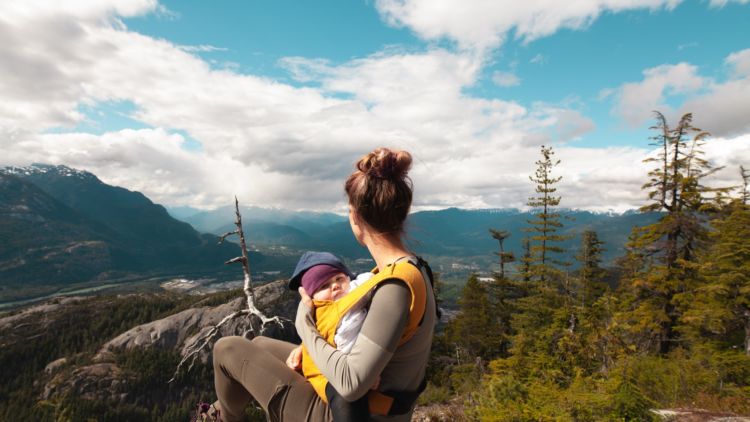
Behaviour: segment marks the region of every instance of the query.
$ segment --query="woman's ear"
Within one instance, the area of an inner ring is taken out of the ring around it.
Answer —
[[[362,245],[364,245],[363,240],[363,234],[364,232],[363,227],[363,223],[357,212],[350,206],[349,209],[349,220],[351,229],[354,236],[357,241]]]

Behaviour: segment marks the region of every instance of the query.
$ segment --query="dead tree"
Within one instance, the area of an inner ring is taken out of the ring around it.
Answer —
[[[249,328],[243,333],[243,337],[254,336],[263,334],[269,324],[274,323],[283,328],[283,320],[277,316],[269,317],[256,307],[255,293],[253,289],[246,244],[237,198],[235,196],[235,210],[236,218],[235,222],[236,230],[220,235],[218,244],[222,244],[226,238],[232,235],[238,235],[240,240],[241,256],[230,259],[224,264],[242,263],[244,279],[243,291],[246,297],[247,308],[231,313],[225,317],[205,333],[194,340],[186,349],[185,355],[179,363],[169,383],[174,381],[182,367],[189,362],[188,373],[192,368],[201,351],[211,347],[222,326],[238,318],[248,318]]]

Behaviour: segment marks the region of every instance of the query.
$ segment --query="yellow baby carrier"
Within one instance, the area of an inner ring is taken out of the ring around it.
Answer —
[[[431,271],[424,260],[418,257],[416,265],[408,260],[401,260],[389,265],[382,271],[373,270],[375,275],[340,299],[335,301],[313,300],[316,325],[321,335],[329,344],[336,346],[334,338],[338,324],[343,317],[351,308],[362,300],[377,286],[381,283],[389,280],[398,279],[406,283],[411,293],[411,299],[407,324],[403,334],[399,341],[399,347],[413,337],[422,321],[427,303],[427,293],[426,284],[423,280],[421,268],[425,268],[431,285],[433,280]],[[302,345],[302,373],[309,381],[321,399],[327,403],[326,388],[328,381],[311,359],[306,347]],[[382,415],[394,414],[394,400],[398,401],[399,397],[372,390],[368,392],[368,401],[370,413]],[[402,393],[415,399],[423,389],[423,384],[417,392]],[[404,401],[414,401],[409,397]]]

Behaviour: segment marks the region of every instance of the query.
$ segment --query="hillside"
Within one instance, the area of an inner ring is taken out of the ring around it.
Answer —
[[[244,306],[244,297],[239,289],[208,295],[189,295],[169,293],[65,298],[52,300],[9,315],[0,315],[0,361],[6,381],[0,385],[0,420],[39,421],[68,420],[142,420],[167,421],[188,420],[196,402],[210,400],[214,397],[212,371],[206,363],[210,357],[207,350],[191,371],[183,371],[173,384],[167,384],[175,369],[184,345],[194,335],[212,325],[227,314]],[[264,334],[290,341],[298,340],[290,320],[296,310],[298,296],[287,289],[284,279],[257,288],[258,307],[268,314],[285,318],[284,329],[270,330]],[[221,330],[221,336],[242,333],[247,328],[247,320],[239,320]]]
[[[2,300],[40,294],[71,283],[111,280],[131,275],[166,274],[180,274],[194,272],[218,273],[226,270],[222,262],[238,254],[237,246],[230,244],[219,245],[217,236],[199,233],[188,224],[172,218],[161,205],[155,204],[140,193],[105,184],[92,174],[61,166],[34,165],[26,168],[6,168],[0,172],[0,231],[3,241],[0,251],[0,289]],[[264,260],[258,252],[251,254],[251,261],[256,265]]]

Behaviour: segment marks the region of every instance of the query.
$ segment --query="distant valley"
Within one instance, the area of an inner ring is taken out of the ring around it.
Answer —
[[[411,214],[407,222],[407,239],[414,252],[430,257],[458,258],[463,262],[477,261],[486,267],[497,258],[492,254],[498,250],[498,243],[489,234],[489,228],[509,231],[512,235],[504,242],[504,248],[520,256],[522,239],[529,234],[523,230],[529,227],[530,212],[506,209],[469,210],[450,208],[437,211],[422,211]],[[250,207],[243,207],[242,213],[250,243],[260,248],[284,247],[296,250],[327,250],[351,259],[368,258],[368,252],[357,244],[352,236],[347,217],[331,213],[298,212]],[[624,246],[633,227],[650,224],[657,220],[658,215],[629,212],[622,214],[568,210],[562,212],[564,226],[560,234],[570,236],[562,245],[568,250],[563,258],[573,262],[581,241],[580,234],[586,230],[593,230],[597,232],[606,249],[603,255],[605,262],[610,264],[624,253]],[[232,229],[225,222],[230,220],[233,211],[232,207],[224,207],[211,211],[195,211],[191,213],[185,208],[178,210],[182,220],[188,222],[199,231],[220,234]]]
[[[233,230],[234,210],[230,205],[209,212],[182,207],[168,210],[139,193],[105,184],[92,174],[67,167],[38,164],[24,168],[10,167],[0,170],[0,276],[0,302],[47,295],[71,286],[94,288],[102,284],[141,281],[153,283],[172,277],[195,277],[240,278],[239,268],[227,268],[222,262],[238,254],[237,244],[217,244],[217,235]],[[443,210],[414,212],[407,221],[407,238],[412,249],[431,260],[436,270],[458,279],[473,271],[493,271],[498,244],[488,233],[489,228],[509,231],[511,235],[505,242],[505,249],[519,256],[531,213],[514,210],[468,210],[452,208]],[[245,206],[241,210],[251,253],[251,266],[261,281],[288,276],[300,252],[306,250],[327,250],[342,256],[357,270],[367,270],[372,264],[366,250],[357,244],[351,233],[346,215]],[[622,214],[602,214],[583,211],[563,211],[564,233],[571,237],[563,245],[567,250],[563,259],[574,261],[583,230],[595,230],[605,243],[604,264],[610,264],[624,252],[624,245],[633,226],[649,225],[658,216],[633,212]]]

